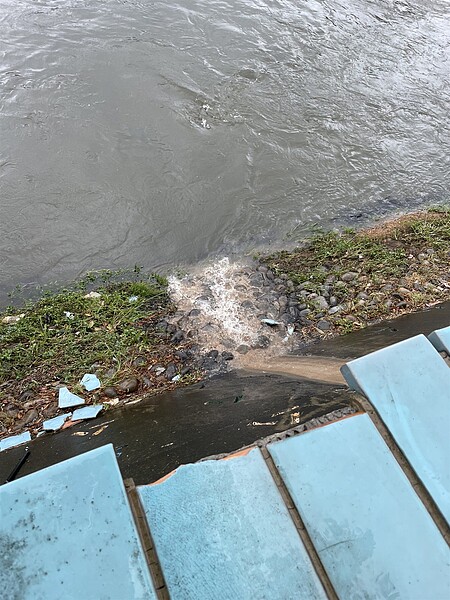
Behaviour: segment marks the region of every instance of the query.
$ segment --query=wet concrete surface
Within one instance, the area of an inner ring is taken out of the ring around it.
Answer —
[[[297,351],[303,356],[279,357],[272,365],[274,373],[256,373],[248,371],[235,371],[186,388],[151,397],[137,404],[109,411],[95,420],[82,422],[58,433],[41,437],[28,443],[31,453],[17,476],[20,477],[107,443],[112,443],[124,478],[132,477],[138,485],[156,480],[181,464],[195,461],[208,456],[234,451],[261,438],[286,430],[295,425],[348,406],[357,406],[357,397],[341,384],[338,369],[341,362],[363,355],[420,333],[427,335],[432,331],[450,324],[450,301],[427,310],[393,319],[344,336],[320,342]],[[25,445],[0,453],[0,483],[5,481],[24,454]],[[328,372],[322,364],[323,380],[313,380],[321,375],[313,365],[306,364],[310,378],[299,377],[305,370],[305,353],[314,357],[334,357],[341,359],[328,364]]]
[[[343,386],[273,374],[258,375],[236,371],[190,387],[150,397],[138,404],[110,411],[91,421],[86,421],[54,434],[38,438],[29,443],[30,455],[18,474],[20,477],[105,444],[113,443],[123,478],[133,478],[137,485],[155,481],[181,464],[196,461],[207,456],[234,451],[263,437],[289,429],[296,424],[303,423],[332,411],[356,405],[356,397]],[[24,453],[25,445],[0,453],[0,482],[4,482]]]
[[[450,325],[450,302],[445,302],[427,310],[398,317],[333,339],[320,341],[305,348],[297,349],[298,354],[305,354],[315,356],[324,356],[340,358],[344,360],[356,358],[419,334],[423,334],[427,336],[433,331]]]

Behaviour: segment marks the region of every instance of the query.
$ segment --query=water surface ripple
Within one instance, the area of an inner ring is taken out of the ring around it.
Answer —
[[[194,261],[212,254],[240,252],[294,236],[304,227],[315,222],[333,223],[444,200],[449,192],[450,121],[449,1],[445,0],[226,0],[0,0],[0,286],[4,290],[19,282],[41,282],[75,276],[91,268],[114,268],[137,263],[153,269]]]

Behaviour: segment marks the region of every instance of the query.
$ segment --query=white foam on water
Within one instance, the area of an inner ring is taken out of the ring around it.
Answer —
[[[256,340],[260,323],[253,311],[242,306],[242,302],[248,299],[248,291],[251,287],[248,272],[243,264],[231,262],[227,256],[201,267],[189,274],[181,278],[174,276],[169,277],[169,290],[171,297],[180,310],[186,313],[193,309],[198,308],[201,312],[197,320],[201,322],[200,328],[212,325],[216,328],[215,334],[216,340],[212,344],[213,348],[221,342],[220,338],[227,338],[231,340],[237,345],[245,343],[250,344]]]

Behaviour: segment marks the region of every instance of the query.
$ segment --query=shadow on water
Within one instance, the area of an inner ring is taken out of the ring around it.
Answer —
[[[36,439],[28,445],[32,453],[20,472],[22,476],[108,443],[113,443],[123,478],[132,477],[137,484],[150,483],[182,464],[195,461],[210,455],[230,452],[261,438],[287,429],[329,412],[355,405],[354,396],[341,386],[274,375],[254,375],[242,371],[228,374],[185,389],[179,389],[146,399],[138,404],[109,412],[94,421],[81,423],[58,433]],[[22,446],[2,453],[0,464],[0,481],[4,481],[25,451]]]

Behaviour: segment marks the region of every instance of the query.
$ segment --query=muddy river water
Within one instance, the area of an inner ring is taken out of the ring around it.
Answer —
[[[93,268],[116,268],[137,264],[161,270],[214,255],[234,255],[294,239],[314,223],[354,223],[383,214],[446,200],[450,185],[450,123],[449,1],[445,0],[189,0],[0,0],[0,285],[3,293],[17,283],[38,283],[71,278]]]

